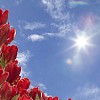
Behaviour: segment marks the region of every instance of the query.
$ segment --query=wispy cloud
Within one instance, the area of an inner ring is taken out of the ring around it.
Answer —
[[[46,25],[42,23],[36,22],[31,22],[33,23],[27,22],[25,22],[24,29],[32,30],[36,29],[40,29],[46,27]]]
[[[28,77],[30,72],[28,71],[26,71],[26,69],[22,67],[21,70],[20,76],[23,77]]]
[[[66,37],[65,36],[67,33],[67,37],[70,32],[71,30],[72,32],[72,27],[73,27],[70,22],[67,21],[67,23],[65,22],[66,23],[61,23],[58,28],[59,35],[58,33],[58,35],[62,37]]]
[[[42,91],[46,91],[47,89],[46,85],[42,83],[33,82],[31,79],[31,83],[30,88],[37,87],[39,87]],[[47,93],[46,92],[46,94],[47,94]]]
[[[33,35],[29,35],[28,38],[30,40],[33,42],[40,41],[44,40],[46,38],[44,36],[35,34],[31,34]]]
[[[19,53],[18,54],[17,58],[18,60],[20,65],[25,66],[29,59],[30,55],[30,51],[27,50],[27,51]]]
[[[56,23],[55,23],[50,24],[58,29],[58,30],[59,31],[55,32],[59,34],[55,36],[58,36],[63,37],[67,34],[68,36],[69,31],[73,29],[72,28],[70,21],[70,17],[71,19],[70,14],[68,10],[66,4],[67,6],[67,1],[65,0],[41,0],[43,5],[45,6],[46,10],[50,16],[54,19],[56,19],[54,20],[58,22]]]
[[[22,68],[21,68],[21,74],[20,74],[22,77],[28,76],[29,75],[29,72],[26,71],[26,67],[25,68],[26,64],[28,61],[30,57],[30,51],[27,50],[27,51],[21,52],[21,53],[18,53],[17,60],[18,60],[20,66],[21,64]],[[24,67],[23,67],[24,66]]]
[[[66,0],[42,0],[42,2],[46,8],[47,12],[51,15],[52,18],[57,19],[65,19],[67,15],[68,14],[65,14],[63,10],[64,10],[65,4],[64,5],[65,1]]]
[[[41,90],[47,90],[47,89],[46,85],[42,83],[39,83],[37,84]]]
[[[68,34],[73,30],[73,26],[74,25],[70,24],[71,23],[67,21],[67,23],[65,22],[61,22],[57,24],[55,23],[52,24],[53,28],[55,28],[56,26],[57,32],[53,33],[51,32],[50,34],[49,32],[44,34],[45,35],[51,37],[58,36],[56,37],[61,37],[65,38],[66,34],[67,36],[71,34]]]
[[[88,85],[83,87],[78,88],[78,91],[77,92],[73,98],[73,100],[80,100],[78,99],[83,100],[100,100],[100,87],[99,87],[92,85]]]
[[[58,36],[58,34],[56,33],[44,33],[43,36],[45,36],[47,39],[47,37],[51,37]]]
[[[69,21],[70,17],[69,11],[64,9],[66,9],[66,1],[64,0],[41,0],[41,2],[45,9],[48,13],[54,20],[55,21],[51,23],[50,27],[51,27],[55,30],[56,30],[55,32],[49,31],[51,32],[46,31],[48,32],[40,33],[43,35],[39,35],[35,33],[36,34],[28,36],[28,39],[31,40],[33,41],[31,42],[41,41],[45,39],[46,38],[58,36],[56,37],[65,37],[65,35],[68,35],[70,30],[72,30],[72,29],[71,25]],[[44,29],[46,28],[50,28],[46,24],[39,22],[34,22],[20,21],[21,26],[23,26],[22,28],[25,30],[30,30],[32,31],[37,29],[38,30],[44,28]]]

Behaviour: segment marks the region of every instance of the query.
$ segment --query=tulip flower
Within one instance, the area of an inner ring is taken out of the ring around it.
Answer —
[[[55,98],[51,97],[47,97],[47,100],[59,100],[59,98],[57,97],[53,97]]]
[[[30,80],[28,78],[24,78],[20,80],[19,80],[17,84],[18,92],[20,95],[27,94],[28,94],[27,89],[28,89],[30,84]]]
[[[7,82],[6,82],[2,84],[0,90],[0,100],[10,100],[10,99],[12,92],[12,88],[11,88],[9,83]]]
[[[7,80],[9,73],[7,72],[4,73],[4,72],[1,66],[0,68],[0,85],[1,85]]]
[[[16,30],[17,29],[13,28],[9,31],[7,39],[5,43],[7,45],[11,43],[12,41],[13,40],[14,40],[16,34]]]
[[[35,100],[37,96],[38,96],[40,100],[43,99],[41,100],[45,100],[45,94],[37,87],[32,89],[31,89],[29,93],[30,97],[32,97],[33,100]]]
[[[12,90],[11,96],[9,100],[12,100],[13,97],[17,95],[18,91],[17,86],[11,86]]]
[[[0,45],[1,47],[3,43],[4,44],[7,40],[8,35],[10,31],[10,24],[4,24],[0,26]]]
[[[3,13],[2,9],[0,9],[0,25],[5,24],[6,23],[8,19],[8,15],[9,11],[7,10],[6,9]]]
[[[17,86],[20,90],[20,88],[23,89],[28,89],[30,84],[30,80],[28,78],[24,78],[20,80],[19,79]]]
[[[3,55],[4,59],[5,63],[11,62],[16,60],[14,59],[16,59],[18,50],[17,46],[13,45],[11,46],[3,45],[2,50],[1,48],[2,53],[1,54],[1,58]]]
[[[14,81],[18,79],[16,78],[18,78],[21,71],[21,67],[18,66],[17,64],[18,64],[17,60],[15,61],[14,61],[10,63],[7,64],[5,70],[7,72],[9,72],[9,77],[8,75],[7,81],[11,84],[13,84]]]

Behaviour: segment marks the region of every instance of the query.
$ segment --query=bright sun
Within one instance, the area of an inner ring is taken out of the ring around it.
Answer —
[[[75,45],[80,49],[85,49],[87,45],[88,47],[89,43],[89,39],[85,37],[81,36],[80,36],[76,38],[75,41]]]
[[[77,34],[76,38],[72,38],[70,39],[74,42],[74,46],[73,44],[70,48],[75,48],[75,47],[80,51],[81,50],[85,50],[87,53],[87,47],[92,46],[93,46],[92,42],[91,44],[90,41],[92,37],[92,36],[78,35]]]

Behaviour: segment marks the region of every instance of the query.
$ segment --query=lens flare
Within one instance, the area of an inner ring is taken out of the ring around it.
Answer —
[[[70,8],[73,8],[79,6],[84,6],[88,5],[88,3],[83,1],[69,1],[68,5],[69,5]]]
[[[92,36],[88,36],[84,34],[80,35],[79,34],[75,36],[77,37],[75,38],[71,38],[69,39],[75,43],[68,49],[77,48],[77,50],[82,51],[80,50],[85,50],[87,53],[87,48],[93,46],[94,46],[91,42],[91,37],[92,39],[93,35]],[[84,32],[83,31],[83,33],[84,33]]]
[[[75,45],[80,49],[82,49],[83,47],[83,49],[90,44],[88,44],[89,42],[89,38],[83,37],[84,36],[80,36],[76,38],[75,41]]]

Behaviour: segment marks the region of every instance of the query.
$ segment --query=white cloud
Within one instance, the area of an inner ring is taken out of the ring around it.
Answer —
[[[17,55],[17,60],[18,60],[20,66],[21,65],[22,67],[21,67],[21,72],[20,75],[21,75],[21,77],[25,77],[29,75],[29,72],[26,72],[26,67],[25,67],[26,63],[27,63],[30,57],[30,52],[28,50],[24,52],[18,53],[18,55]],[[24,66],[24,67],[23,67]]]
[[[69,21],[68,23],[67,23],[61,23],[58,28],[59,34],[61,36],[65,36],[67,34],[68,36],[68,34],[72,29],[71,30],[72,26]]]
[[[67,16],[68,15],[64,13],[65,4],[65,0],[42,0],[42,2],[46,8],[47,12],[51,15],[52,18],[57,19],[65,19]]]
[[[71,34],[69,34],[71,30],[72,32],[73,30],[73,25],[72,25],[68,22],[69,23],[64,22],[63,24],[62,22],[57,24],[55,23],[51,24],[55,30],[56,27],[57,31],[58,32],[53,33],[52,31],[51,33],[49,32],[42,34],[47,37],[56,37],[54,36],[59,37],[68,38],[64,36],[68,35],[67,36]]]
[[[29,73],[30,72],[27,72],[25,68],[22,67],[21,70],[20,76],[23,77],[28,77]]]
[[[100,100],[100,88],[96,86],[92,85],[86,85],[88,86],[78,88],[78,90],[74,97],[73,96],[73,100]]]
[[[25,66],[28,61],[30,56],[30,52],[29,51],[25,51],[25,52],[18,53],[17,59],[19,62],[19,64]]]
[[[29,88],[31,89],[31,88],[35,87],[39,87],[42,91],[46,91],[47,89],[46,85],[42,83],[37,83],[36,81],[36,83],[31,80],[31,84]],[[46,92],[46,94],[47,94],[47,93]]]
[[[74,16],[70,16],[70,14],[67,8],[67,1],[65,0],[41,0],[43,5],[46,7],[46,11],[50,14],[51,17],[55,19],[56,22],[57,20],[57,24],[55,23],[50,24],[55,27],[57,27],[55,28],[59,31],[55,32],[59,34],[57,35],[55,35],[61,37],[65,37],[65,35],[67,35],[71,32],[68,32],[72,30],[72,24],[70,22],[70,18]]]
[[[54,33],[47,33],[44,35],[50,36],[54,36]]]
[[[39,88],[42,90],[47,90],[46,86],[42,83],[38,83]]]
[[[33,42],[40,41],[44,40],[46,38],[44,36],[35,34],[31,34],[33,35],[29,35],[28,38],[30,40]]]
[[[44,33],[43,36],[47,37],[51,37],[58,36],[58,34],[56,33]]]
[[[47,25],[37,22],[35,22],[29,23],[29,22],[25,22],[24,30],[25,29],[31,30],[43,28]]]

